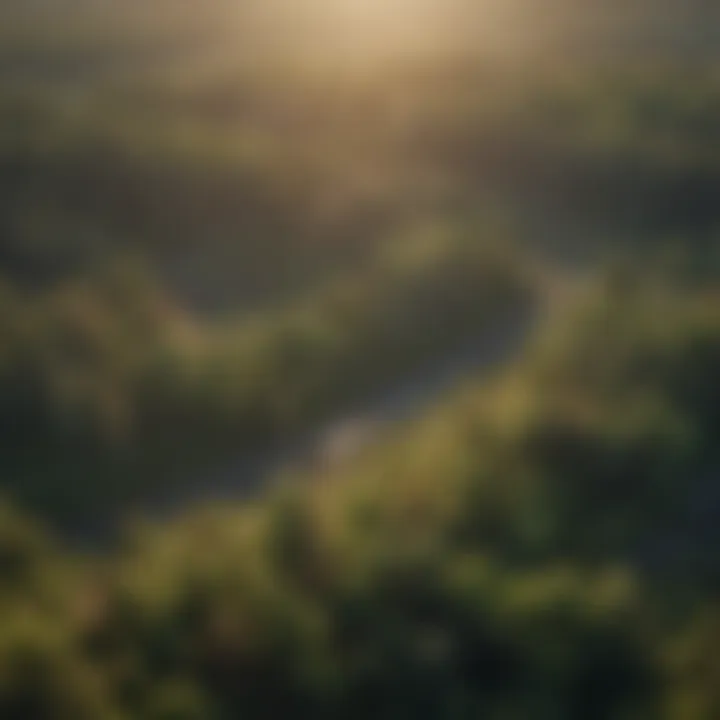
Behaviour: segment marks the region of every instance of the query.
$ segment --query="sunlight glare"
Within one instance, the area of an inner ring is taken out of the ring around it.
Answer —
[[[406,52],[435,42],[441,34],[440,30],[447,19],[451,3],[440,0],[303,0],[298,10],[303,15],[302,23],[307,33],[305,40],[310,42],[312,52],[338,58],[342,56],[363,58],[369,60]]]

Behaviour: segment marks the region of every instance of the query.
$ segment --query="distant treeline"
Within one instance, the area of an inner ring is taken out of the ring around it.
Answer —
[[[0,268],[16,282],[40,286],[116,259],[134,255],[149,263],[188,305],[214,311],[290,297],[328,273],[354,265],[396,229],[419,218],[485,211],[489,204],[504,208],[512,221],[529,219],[528,241],[533,244],[537,219],[562,231],[567,225],[578,229],[576,244],[589,243],[591,234],[653,242],[660,236],[703,241],[715,231],[715,189],[720,179],[718,75],[711,65],[640,61],[610,66],[539,64],[531,80],[518,69],[468,62],[461,69],[454,64],[391,72],[383,79],[363,76],[339,80],[295,73],[206,75],[179,85],[167,78],[116,90],[110,85],[71,94],[29,89],[5,93],[0,128]]]

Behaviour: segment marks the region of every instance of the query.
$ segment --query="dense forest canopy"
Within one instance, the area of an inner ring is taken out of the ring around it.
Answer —
[[[720,249],[716,191],[720,184],[720,6],[704,0],[296,0],[3,0],[0,20],[0,718],[11,720],[230,720],[241,718],[585,719],[712,720],[720,715],[717,660],[720,490]]]

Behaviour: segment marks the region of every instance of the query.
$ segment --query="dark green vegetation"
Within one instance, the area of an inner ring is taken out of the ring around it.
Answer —
[[[711,720],[720,716],[720,669],[715,659],[720,575],[720,307],[716,195],[720,182],[720,74],[716,47],[718,11],[708,2],[505,2],[488,11],[449,1],[446,20],[396,53],[336,55],[344,39],[312,34],[306,14],[276,2],[131,2],[82,0],[6,0],[0,7],[0,481],[7,500],[0,511],[0,719],[16,720],[233,720],[240,718],[612,719]],[[491,377],[466,378],[456,392],[415,420],[383,429],[370,447],[342,461],[289,472],[286,484],[262,491],[237,469],[230,507],[184,507],[171,522],[121,525],[143,508],[152,519],[155,498],[211,497],[212,473],[285,454],[331,421],[371,409],[416,377],[429,387],[442,363],[478,350],[497,355],[497,337],[535,325],[529,348]],[[91,547],[112,536],[113,549]],[[68,535],[87,551],[65,547]]]
[[[3,299],[0,387],[5,484],[23,501],[67,523],[80,522],[88,513],[123,507],[175,479],[232,457],[291,440],[332,412],[360,401],[365,394],[385,390],[408,373],[446,355],[461,351],[502,324],[518,322],[532,310],[534,288],[531,277],[506,250],[480,246],[477,239],[452,239],[443,234],[388,244],[372,266],[346,275],[288,308],[224,322],[202,324],[180,313],[140,275],[128,269],[59,288],[36,298],[5,288]]]
[[[713,467],[717,468],[720,323],[717,304],[707,294],[683,298],[657,287],[621,292],[613,285],[491,388],[469,389],[392,445],[371,454],[357,467],[281,493],[247,509],[198,513],[164,530],[139,531],[113,560],[68,568],[22,523],[6,523],[3,537],[4,601],[10,622],[2,643],[4,717],[172,718],[301,717],[714,717],[718,709],[710,632],[716,620],[708,600],[717,582],[716,528],[707,514],[714,501]],[[598,332],[607,363],[598,362]]]

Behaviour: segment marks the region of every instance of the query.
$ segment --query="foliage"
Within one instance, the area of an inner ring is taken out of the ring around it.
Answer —
[[[532,280],[512,254],[475,239],[464,240],[441,234],[419,256],[407,249],[419,247],[416,239],[397,241],[402,251],[392,252],[293,307],[211,324],[195,321],[180,311],[141,272],[116,268],[92,281],[77,282],[33,298],[6,287],[2,321],[3,347],[0,365],[5,484],[32,506],[40,507],[66,522],[117,505],[124,508],[141,490],[147,496],[150,484],[172,483],[180,466],[201,467],[300,435],[306,426],[393,382],[413,368],[422,368],[441,354],[466,347],[512,317],[529,313],[533,300]]]
[[[386,448],[379,448],[356,467],[290,487],[246,509],[198,512],[165,528],[140,529],[100,573],[88,564],[74,571],[7,515],[3,555],[21,569],[2,593],[14,604],[12,589],[32,570],[41,601],[28,620],[9,623],[2,658],[33,657],[43,670],[43,685],[29,696],[52,704],[32,707],[37,717],[204,717],[458,717],[711,717],[716,696],[711,666],[712,574],[701,573],[692,549],[683,551],[686,564],[656,563],[666,540],[692,546],[705,531],[688,502],[690,494],[714,492],[705,475],[691,476],[717,459],[715,376],[720,329],[716,306],[706,295],[684,299],[656,287],[619,294],[614,286],[542,341],[535,352],[495,386],[467,391]],[[23,717],[27,695],[13,658],[0,693],[7,717]],[[59,596],[51,577],[68,577]],[[651,322],[658,308],[666,308],[662,323]],[[602,331],[602,351],[594,347]]]
[[[295,3],[153,1],[3,0],[0,18],[0,484],[15,505],[0,505],[0,718],[11,720],[229,720],[240,718],[615,719],[711,720],[720,713],[717,660],[720,368],[716,195],[720,171],[716,9],[706,2],[523,0],[444,3],[463,24],[433,27],[433,48],[417,45],[381,62],[331,55],[343,40],[302,34]],[[498,338],[544,318],[542,300],[550,311],[531,349],[488,381],[466,382],[448,402],[382,436],[349,462],[319,462],[236,507],[187,507],[172,523],[130,526],[118,547],[89,557],[44,533],[23,511],[87,543],[162,494],[182,503],[186,480],[204,485],[213,466],[281,454],[333,418],[478,345],[491,355]],[[580,295],[591,265],[620,254],[628,264]]]

